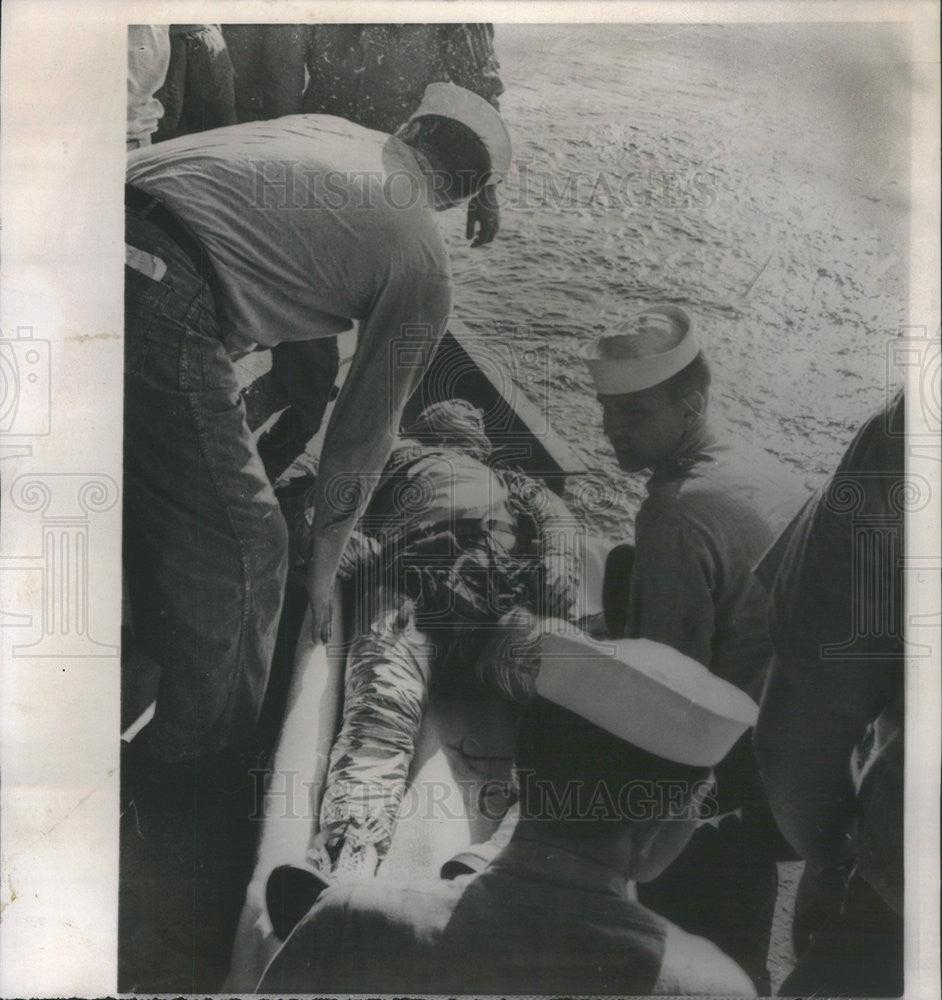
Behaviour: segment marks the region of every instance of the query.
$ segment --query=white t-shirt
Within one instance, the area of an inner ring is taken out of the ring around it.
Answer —
[[[160,102],[153,96],[163,84],[168,70],[171,50],[168,25],[128,25],[128,81],[127,142],[146,142],[155,131],[164,110]]]
[[[379,327],[385,341],[413,326],[434,326],[439,337],[451,309],[451,279],[447,253],[428,196],[427,183],[410,148],[396,139],[332,116],[296,115],[263,122],[247,123],[185,136],[130,154],[126,180],[161,201],[194,230],[211,258],[218,277],[217,316],[223,341],[232,355],[282,342],[329,336],[350,328],[352,320],[360,320],[359,343]]]

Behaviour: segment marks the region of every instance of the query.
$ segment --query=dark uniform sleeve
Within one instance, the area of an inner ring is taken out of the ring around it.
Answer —
[[[235,73],[235,96],[237,116],[240,122],[266,120],[300,112],[305,80],[305,65],[312,26],[297,24],[233,24],[221,26]]]
[[[776,651],[762,700],[754,739],[776,821],[784,834],[803,857],[822,868],[843,865],[856,856],[864,875],[891,906],[899,906],[902,887],[902,779],[895,770],[894,755],[903,749],[895,739],[902,730],[903,633],[903,551],[905,460],[902,396],[867,423],[853,440],[832,479],[789,528],[785,541],[764,564],[765,579],[773,578],[772,632]],[[851,776],[854,754],[868,760],[874,750],[885,750],[887,769],[869,789],[860,774],[860,800]],[[883,803],[870,815],[867,796],[875,794]],[[855,838],[853,828],[862,815],[867,827]],[[871,745],[881,736],[882,747]]]
[[[757,575],[772,593],[771,625],[776,648],[799,647],[814,660],[821,646],[830,647],[831,655],[900,659],[902,655],[903,593],[902,563],[905,496],[904,401],[899,393],[887,409],[869,419],[855,436],[832,477],[818,494],[808,502],[757,567]]]
[[[301,99],[305,83],[305,64],[310,44],[311,27],[303,24],[266,24],[263,54],[264,73],[262,83],[263,118],[269,119],[301,113]]]
[[[201,25],[193,29],[177,30],[171,26],[171,60],[164,88],[156,95],[166,109],[154,139],[161,140],[235,124],[236,118],[232,63],[222,34],[217,25]]]
[[[494,29],[492,24],[445,24],[441,26],[442,32],[443,61],[452,82],[477,94],[489,101],[495,108],[499,108],[498,99],[505,89],[500,76],[500,67],[494,49]]]
[[[710,667],[715,618],[713,594],[715,570],[708,548],[701,534],[669,500],[664,508],[656,498],[641,507],[636,524],[636,553],[629,590],[626,635],[632,638],[644,638],[667,644],[704,665]]]

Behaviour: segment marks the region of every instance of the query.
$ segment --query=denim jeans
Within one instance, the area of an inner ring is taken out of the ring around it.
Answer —
[[[142,735],[150,752],[160,760],[178,761],[235,747],[252,734],[267,683],[283,596],[287,557],[287,529],[248,429],[235,371],[219,337],[212,292],[188,256],[163,231],[127,212],[127,244],[158,259],[149,276],[132,267],[125,267],[124,565],[128,581],[135,638],[161,669],[155,716]]]

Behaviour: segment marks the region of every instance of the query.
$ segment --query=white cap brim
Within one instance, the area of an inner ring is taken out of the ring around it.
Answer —
[[[602,356],[600,345],[607,335],[597,338],[583,349],[582,357],[600,395],[619,395],[641,391],[664,382],[692,362],[699,352],[699,347],[689,315],[684,310],[672,305],[666,304],[649,307],[644,313],[662,313],[678,324],[684,332],[681,341],[668,351],[646,357],[621,359]]]
[[[580,615],[595,615],[601,613],[604,607],[603,598],[606,563],[612,545],[606,539],[593,535],[589,535],[585,546],[580,584],[580,600],[577,606]]]
[[[436,115],[451,118],[467,126],[480,138],[489,153],[492,183],[503,179],[509,171],[512,153],[509,133],[498,111],[484,99],[471,91],[449,82],[437,82],[428,85],[420,104],[409,120],[425,115]]]
[[[712,767],[721,761],[737,741],[756,721],[759,707],[741,690],[711,673],[706,667],[664,644],[640,638],[598,643],[563,621],[547,621],[541,641],[541,666],[536,681],[536,694],[582,716],[591,723],[655,756],[693,766]]]

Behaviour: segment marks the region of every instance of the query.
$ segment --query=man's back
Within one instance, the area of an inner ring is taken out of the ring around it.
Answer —
[[[401,142],[330,116],[296,116],[256,122],[186,136],[134,154],[129,160],[127,181],[165,204],[192,229],[211,258],[222,293],[216,309],[227,347],[234,353],[254,346],[335,334],[349,328],[351,319],[362,319],[374,312],[383,290],[394,291],[397,301],[410,297],[414,306],[435,300],[434,317],[443,320],[450,307],[450,271],[446,252],[426,196],[425,183],[411,150]],[[410,309],[394,308],[389,320],[408,320]]]
[[[464,891],[443,933],[442,950],[451,956],[453,977],[448,987],[455,992],[558,995],[591,994],[645,994],[653,991],[663,956],[667,923],[627,897],[627,881],[612,869],[555,848],[546,848],[535,843],[516,841]]]
[[[666,643],[709,667],[716,674],[758,698],[771,647],[767,628],[768,594],[752,573],[752,568],[802,503],[787,471],[767,455],[745,446],[710,442],[672,466],[653,475],[648,484],[649,495],[640,509],[636,527],[637,554],[629,588],[627,635]]]
[[[510,994],[696,994],[752,995],[748,980],[733,962],[703,939],[691,937],[627,897],[626,880],[610,869],[556,848],[514,842],[484,873],[467,883],[424,880],[406,884],[379,879],[335,886],[325,892],[270,965],[258,988],[263,992]]]

